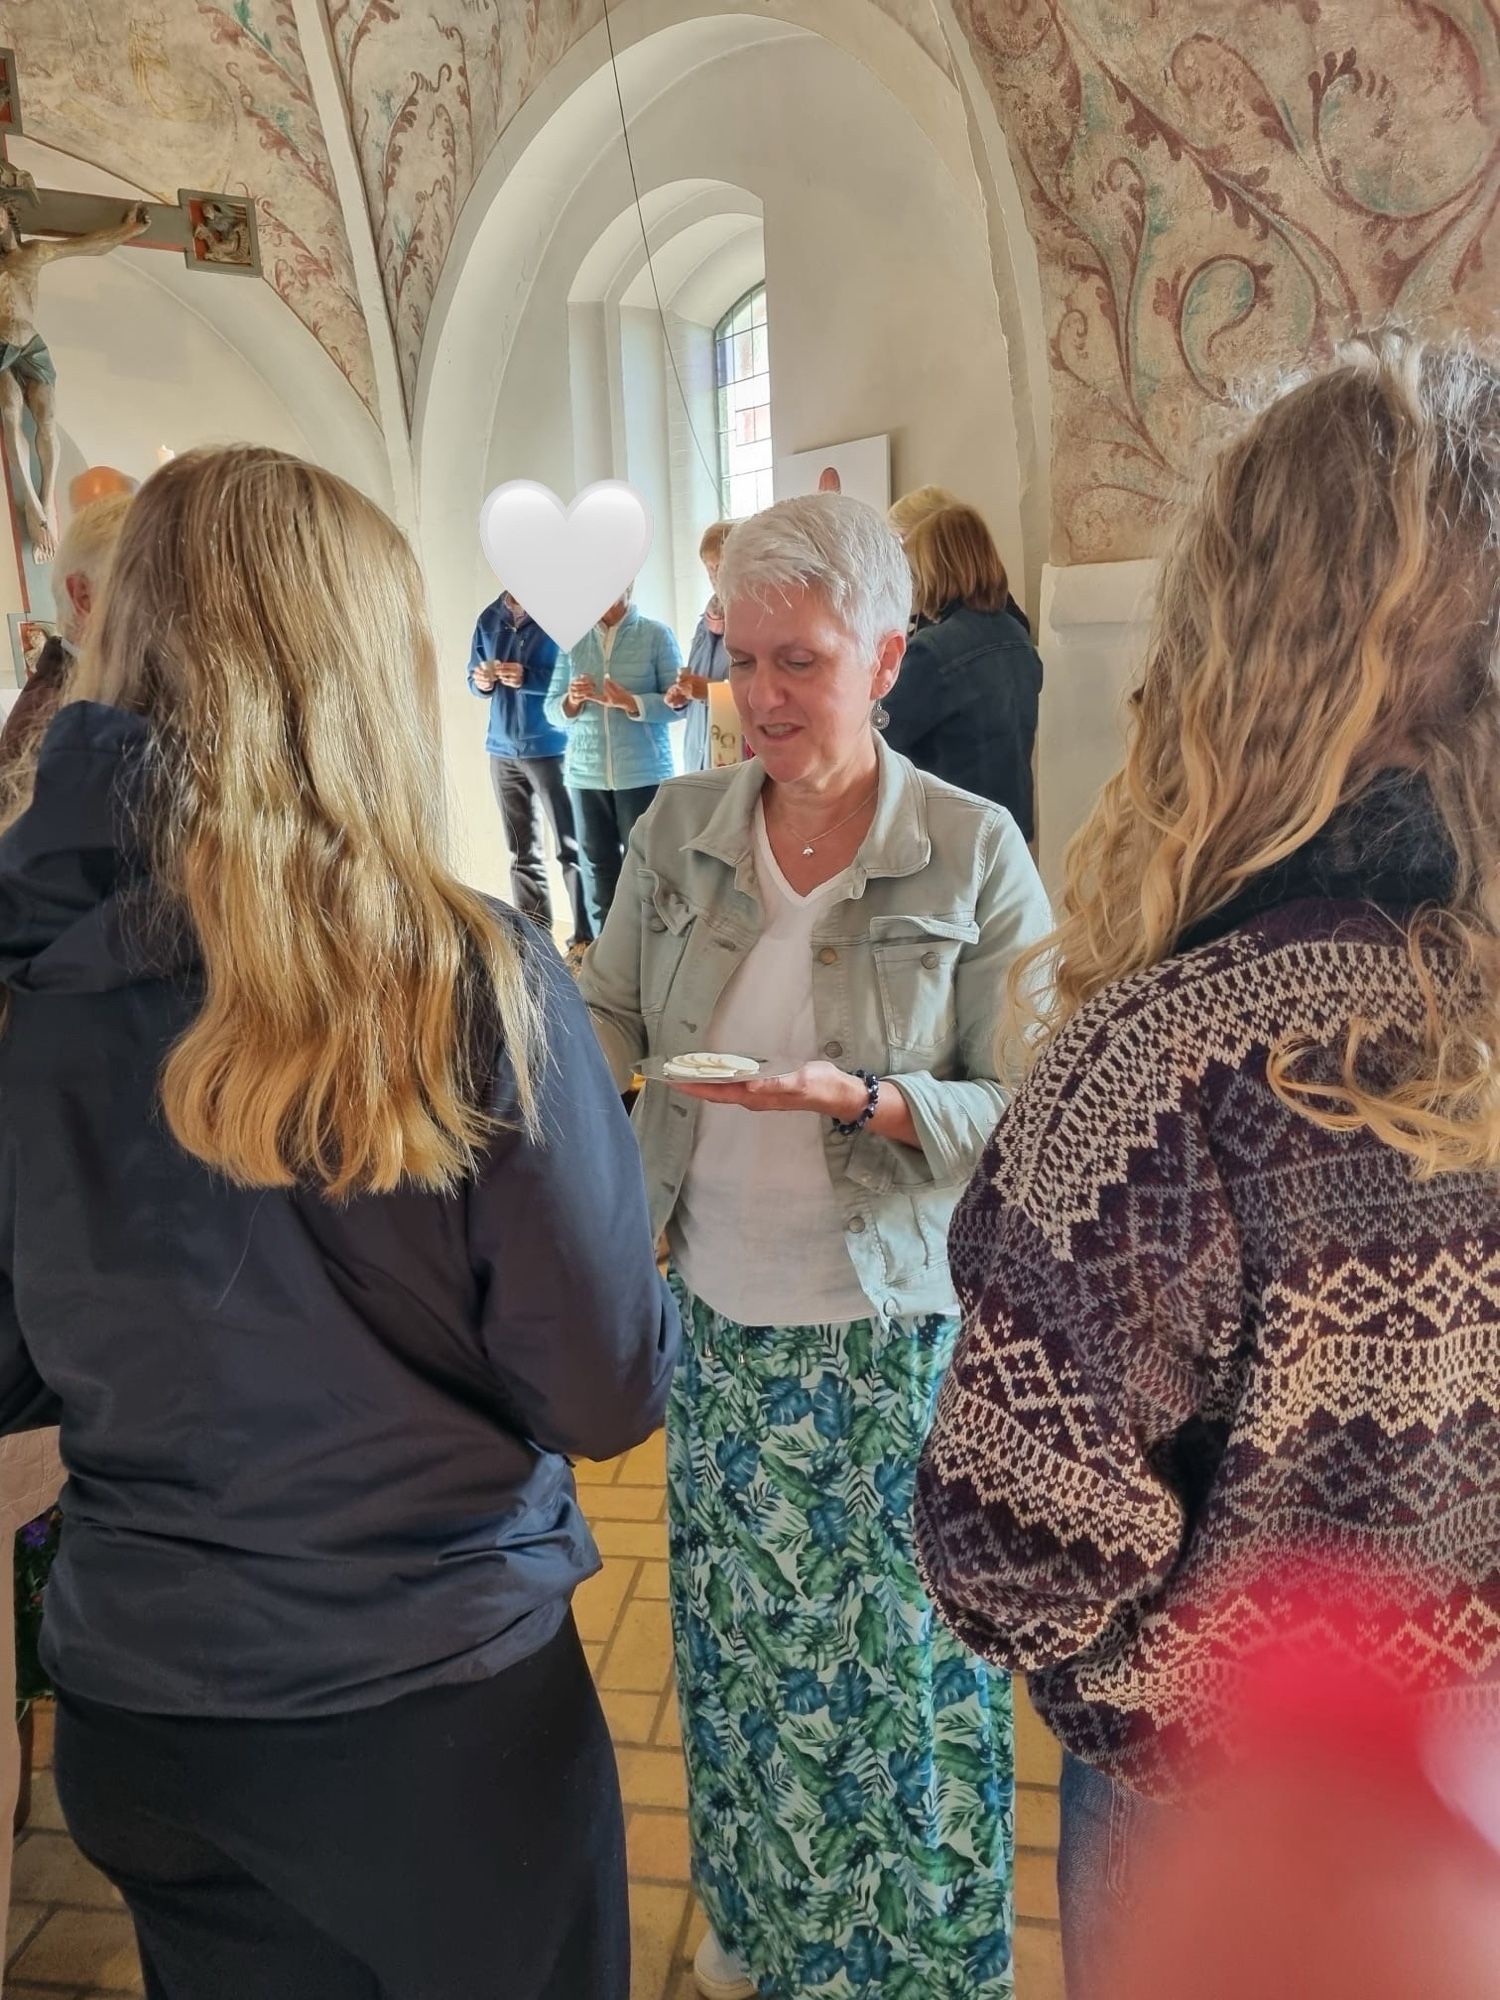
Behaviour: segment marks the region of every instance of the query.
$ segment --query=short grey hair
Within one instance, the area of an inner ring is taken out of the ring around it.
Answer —
[[[912,577],[902,546],[884,518],[865,502],[843,494],[816,494],[784,500],[736,525],[723,546],[717,593],[723,606],[745,596],[761,602],[802,587],[818,593],[858,643],[873,655],[888,634],[906,635],[912,606]]]

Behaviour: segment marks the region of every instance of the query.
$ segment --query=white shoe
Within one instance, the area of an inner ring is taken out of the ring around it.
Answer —
[[[694,1962],[694,1978],[699,1994],[706,2000],[757,2000],[758,1986],[741,1963],[725,1952],[711,1929],[699,1946]]]

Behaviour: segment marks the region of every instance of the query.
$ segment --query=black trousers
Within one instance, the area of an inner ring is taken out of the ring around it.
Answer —
[[[628,2000],[629,1934],[623,1816],[613,1750],[572,1621],[536,1655],[486,1682],[422,1692],[352,1715],[280,1723],[150,1717],[59,1696],[55,1758],[59,1796],[77,1846],[122,1892],[135,1923],[150,2000]]]
[[[652,785],[611,790],[575,790],[570,793],[581,841],[585,883],[595,936],[601,934],[615,895],[623,865],[625,850],[636,822],[650,806],[660,786]]]
[[[490,756],[491,777],[512,857],[511,899],[517,909],[550,931],[552,920],[541,825],[543,814],[550,825],[571,910],[569,942],[587,942],[594,936],[581,874],[579,848],[571,799],[562,781],[562,758],[508,758]]]

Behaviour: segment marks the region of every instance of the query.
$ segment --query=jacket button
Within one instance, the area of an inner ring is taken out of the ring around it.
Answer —
[[[843,1053],[843,1045],[837,1041],[830,1041],[824,1045],[824,1054],[831,1059],[838,1059]]]
[[[698,1024],[691,1021],[684,1020],[683,1025],[686,1031],[692,1033],[697,1032]]]
[[[930,951],[923,954],[921,962],[925,969],[935,969],[939,963],[938,955],[934,952]]]
[[[728,951],[733,952],[738,950],[738,945],[736,941],[725,938],[719,938],[717,942],[720,948]]]
[[[893,1297],[885,1299],[885,1312],[893,1318],[899,1317],[900,1313],[899,1301]]]
[[[836,950],[830,946],[826,946],[818,952],[819,962],[825,965],[831,965],[837,961],[838,954]]]
[[[656,933],[664,933],[667,927],[665,921],[659,917],[654,917],[650,922],[650,929]]]
[[[850,1233],[858,1235],[864,1232],[866,1226],[864,1218],[859,1215],[855,1215],[850,1220],[848,1225]]]

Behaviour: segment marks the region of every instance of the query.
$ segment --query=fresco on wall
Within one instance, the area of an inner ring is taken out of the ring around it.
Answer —
[[[1500,298],[1500,137],[1493,112],[1500,78],[1497,0],[1099,0],[958,0],[959,19],[998,109],[1037,243],[1045,301],[1053,407],[1053,559],[1064,563],[1144,556],[1159,545],[1203,435],[1234,379],[1316,355],[1344,329],[1394,315],[1426,326],[1493,325]]]
[[[95,0],[5,0],[3,38],[17,50],[27,135],[72,156],[95,163],[160,200],[174,201],[180,186],[253,195],[265,277],[320,342],[373,415],[376,403],[371,352],[338,197],[295,26],[291,0]]]
[[[409,413],[427,319],[462,205],[504,128],[539,80],[602,15],[600,0],[445,0],[417,8],[391,0],[325,0],[365,186]]]

